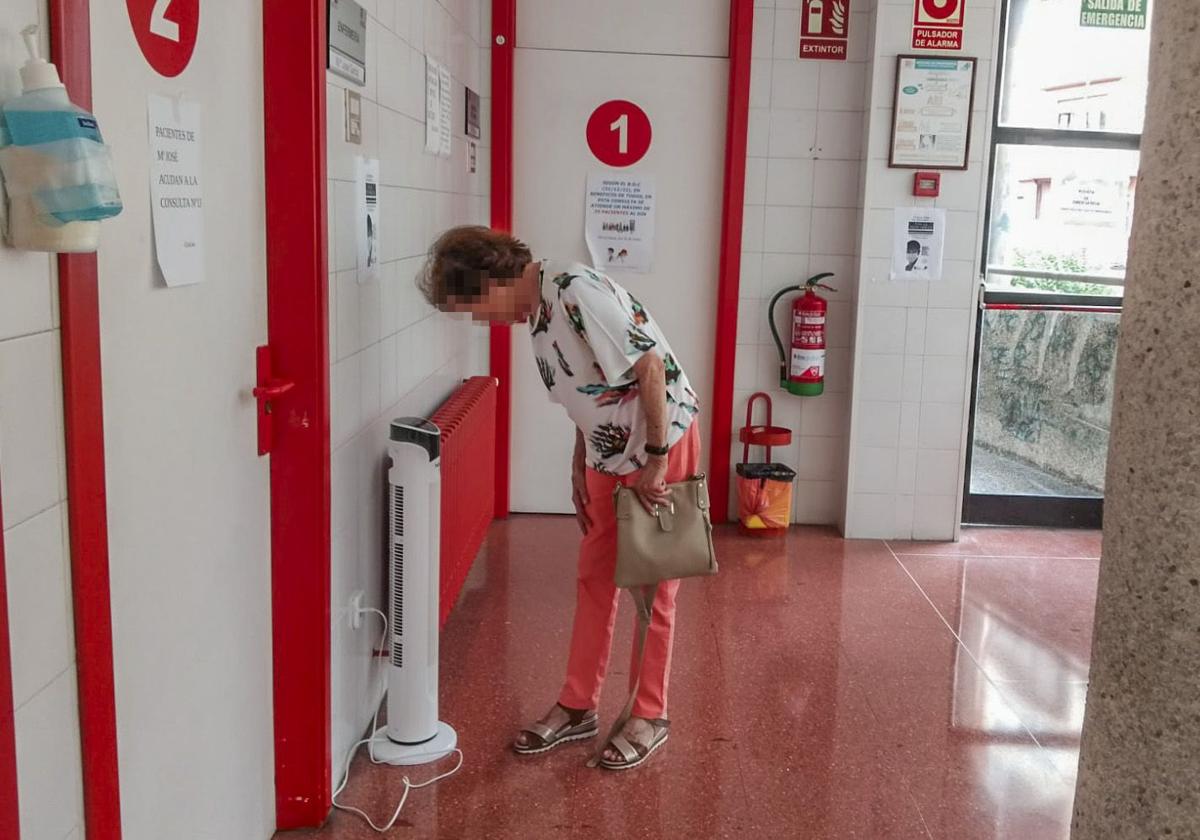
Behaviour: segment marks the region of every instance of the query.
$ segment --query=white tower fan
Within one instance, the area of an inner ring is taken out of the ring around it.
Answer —
[[[427,419],[403,418],[392,421],[390,432],[389,506],[390,618],[390,661],[388,674],[386,738],[378,738],[371,746],[375,760],[397,765],[415,765],[435,761],[452,753],[457,745],[456,732],[438,718],[439,599],[441,478],[440,471],[440,429]]]

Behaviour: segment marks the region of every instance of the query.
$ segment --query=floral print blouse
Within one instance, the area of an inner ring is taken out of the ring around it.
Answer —
[[[552,400],[563,406],[586,440],[588,467],[606,474],[623,475],[639,470],[645,463],[646,421],[639,398],[639,385],[631,368],[646,353],[654,353],[663,359],[666,369],[668,444],[672,445],[682,438],[699,412],[699,402],[665,337],[648,311],[627,291],[605,275],[578,263],[541,261],[541,305],[529,321],[533,348],[541,377]]]

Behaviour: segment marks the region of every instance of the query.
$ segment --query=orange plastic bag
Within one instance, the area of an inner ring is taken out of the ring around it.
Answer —
[[[792,488],[796,473],[785,465],[777,463],[743,463],[737,465],[737,483],[739,502],[739,520],[744,528],[750,531],[775,531],[788,528],[791,520],[792,498]]]

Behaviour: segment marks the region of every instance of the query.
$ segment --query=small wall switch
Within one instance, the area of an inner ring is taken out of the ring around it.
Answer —
[[[345,127],[346,139],[347,143],[362,144],[362,111],[361,94],[347,89],[345,93]]]
[[[361,589],[352,594],[349,604],[349,619],[350,627],[356,630],[361,629],[363,616],[365,612],[363,603],[365,595]]]

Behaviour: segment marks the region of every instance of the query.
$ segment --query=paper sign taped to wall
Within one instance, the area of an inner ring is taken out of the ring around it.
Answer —
[[[594,267],[601,271],[622,270],[643,273],[651,271],[653,265],[655,217],[655,190],[653,177],[632,174],[591,173],[587,182],[585,237]]]
[[[903,207],[895,209],[893,254],[891,280],[940,280],[942,276],[943,254],[945,237],[946,215],[944,208]]]
[[[201,141],[201,108],[199,104],[152,94],[148,98],[148,119],[150,162],[150,186],[154,243],[156,259],[166,285],[172,287],[201,283],[205,275],[205,259]]]
[[[441,78],[438,63],[426,56],[426,120],[425,151],[434,154],[439,154],[441,147],[441,128],[442,112],[440,91],[441,87]]]
[[[453,97],[453,83],[450,71],[447,67],[439,64],[439,86],[440,118],[439,122],[440,136],[439,152],[443,156],[449,157],[452,153]]]
[[[356,228],[358,283],[374,281],[378,276],[380,231],[379,226],[379,160],[356,157]]]

